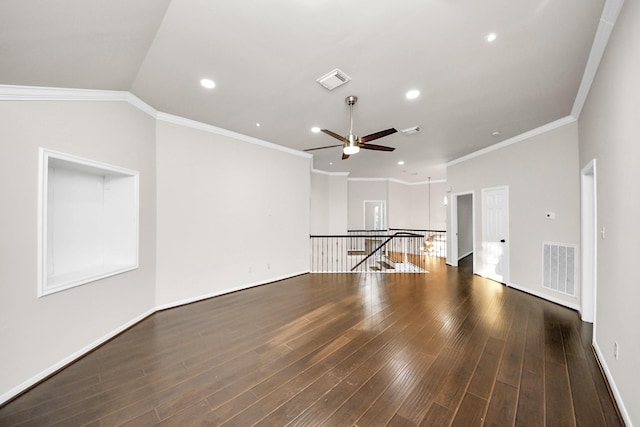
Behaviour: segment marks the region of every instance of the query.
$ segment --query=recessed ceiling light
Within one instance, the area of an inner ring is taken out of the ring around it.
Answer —
[[[261,126],[260,123],[256,123],[256,127],[260,127]]]
[[[492,136],[498,136],[502,133],[499,131],[494,131],[493,133],[492,131]]]
[[[409,128],[401,130],[400,132],[406,135],[411,135],[417,133],[422,132],[422,128],[419,126],[414,126]]]
[[[405,95],[407,99],[414,99],[420,96],[420,91],[415,89],[407,92]]]
[[[215,87],[216,86],[214,81],[210,79],[206,78],[202,78],[204,79],[201,79],[200,84],[204,87],[208,89],[211,89]]]
[[[403,165],[406,163],[403,161],[398,161],[397,164],[399,165]]]
[[[495,41],[497,37],[496,33],[491,33],[486,36],[486,38],[487,42],[491,42]]]
[[[311,132],[315,133],[319,133],[321,129],[318,127],[312,127],[311,130]]]
[[[333,165],[333,162],[330,162],[329,165]]]

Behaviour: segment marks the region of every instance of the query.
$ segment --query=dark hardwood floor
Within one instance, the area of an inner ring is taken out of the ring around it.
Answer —
[[[591,329],[572,311],[446,265],[439,259],[425,260],[430,274],[309,274],[155,314],[21,396],[0,408],[0,426],[113,426],[118,425],[209,426],[303,426],[622,426],[590,347]]]
[[[470,274],[473,274],[473,267],[474,263],[473,252],[465,257],[460,259],[458,262],[458,267],[457,267],[459,272]]]

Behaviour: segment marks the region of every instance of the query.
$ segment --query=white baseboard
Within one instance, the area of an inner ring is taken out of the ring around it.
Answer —
[[[88,345],[58,362],[19,385],[8,391],[0,396],[0,405],[6,402],[37,384],[51,375],[108,341],[127,329],[133,326],[156,312],[156,309],[151,309],[146,312],[138,316]]]
[[[607,381],[610,387],[626,426],[633,427],[631,420],[617,387],[596,340],[592,344]],[[527,288],[522,287],[512,283],[508,283],[507,286],[536,296],[541,298],[580,312],[580,308],[578,305],[569,303],[545,294],[540,293]]]
[[[135,325],[151,315],[159,311],[184,305],[221,295],[290,278],[304,274],[309,273],[309,271],[303,271],[261,281],[223,290],[208,294],[171,303],[159,305],[145,312],[88,345],[51,366],[19,385],[0,395],[0,406],[42,381],[59,370],[72,363],[129,328]]]
[[[614,398],[626,425],[629,427],[633,427],[633,425],[614,380],[604,358],[596,341],[592,342],[596,355],[603,370],[608,383],[614,396]],[[527,288],[522,287],[512,283],[508,283],[507,286],[511,287],[530,294],[580,312],[580,308],[578,305],[569,303],[545,294],[540,293]]]
[[[208,299],[214,297],[262,285],[287,279],[304,274],[309,273],[309,271],[302,271],[294,273],[276,277],[235,287],[222,290],[174,302],[157,305],[155,308],[155,312],[163,310],[177,307]]]
[[[603,355],[596,341],[595,340],[592,344],[601,367],[602,367],[605,376],[613,395],[619,410],[627,427],[633,427],[632,422],[624,404],[623,400],[620,394]]]
[[[538,297],[574,310],[580,312],[580,306],[563,300],[544,293],[538,292],[528,288],[520,286],[516,284],[510,282],[506,284],[507,286],[521,291]]]

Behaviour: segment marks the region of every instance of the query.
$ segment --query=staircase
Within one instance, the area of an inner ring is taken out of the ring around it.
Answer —
[[[392,234],[387,230],[364,230],[360,231],[351,231],[346,235],[310,235],[311,252],[310,271],[316,273],[362,272],[393,273],[426,272],[426,268],[429,263],[429,259],[439,255],[426,250],[426,238],[431,236],[428,231],[410,230],[399,230]]]

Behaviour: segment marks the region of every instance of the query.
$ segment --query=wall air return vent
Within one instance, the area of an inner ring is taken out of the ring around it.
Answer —
[[[575,245],[547,242],[543,242],[543,287],[568,295],[575,296],[575,290],[577,278],[577,246]]]
[[[419,126],[415,126],[401,130],[401,134],[402,133],[405,135],[411,135],[417,133],[422,132],[423,129]]]
[[[342,71],[337,68],[317,79],[316,81],[328,90],[332,90],[350,81],[352,79]]]

